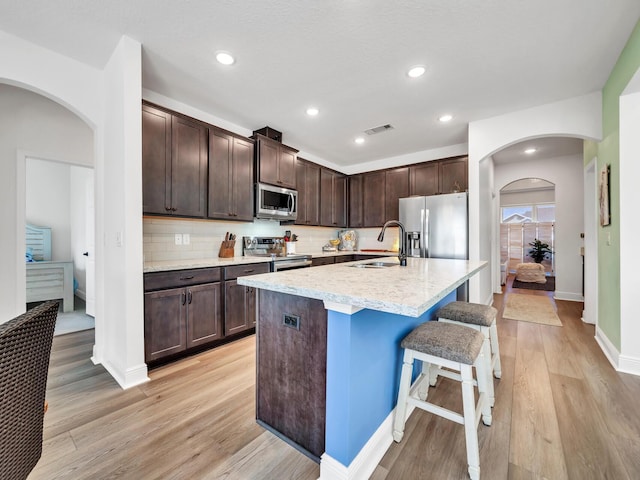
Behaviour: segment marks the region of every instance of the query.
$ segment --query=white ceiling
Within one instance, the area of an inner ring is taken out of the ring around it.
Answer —
[[[266,125],[283,132],[284,143],[341,168],[405,154],[467,143],[468,122],[520,109],[601,90],[640,14],[639,0],[537,0],[533,1],[483,0],[323,0],[273,1],[203,0],[27,0],[4,2],[0,6],[0,29],[97,67],[103,67],[123,33],[143,43],[143,87],[254,131]],[[396,128],[370,138],[361,146],[352,141],[366,129],[389,123]],[[227,49],[237,57],[236,65],[225,68],[214,61],[214,52]],[[426,64],[428,73],[417,79],[408,78],[404,72],[414,64]],[[321,110],[318,116],[310,119],[304,111],[312,104]],[[449,124],[440,124],[436,119],[445,112],[455,116]]]

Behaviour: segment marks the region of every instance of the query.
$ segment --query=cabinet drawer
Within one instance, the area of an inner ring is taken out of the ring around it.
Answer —
[[[269,262],[253,264],[238,265],[236,266],[225,267],[225,280],[230,280],[235,279],[239,277],[258,274],[267,273],[270,271]]]
[[[312,259],[312,266],[318,266],[334,264],[335,262],[335,257],[331,256],[333,257],[317,257]]]
[[[145,291],[150,291],[169,288],[181,287],[206,283],[219,282],[221,279],[221,268],[205,268],[203,269],[193,269],[174,271],[148,273],[144,275],[144,287]]]
[[[355,260],[355,255],[344,255],[340,256],[336,256],[335,259],[335,263],[339,263],[350,262]]]

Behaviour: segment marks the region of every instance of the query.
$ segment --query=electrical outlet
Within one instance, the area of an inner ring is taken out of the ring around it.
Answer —
[[[182,234],[182,244],[185,245],[189,245],[190,243],[190,234],[186,233]]]
[[[283,324],[284,326],[292,328],[298,330],[300,329],[300,317],[296,315],[290,314],[283,314]]]
[[[182,234],[175,234],[175,245],[182,245]]]

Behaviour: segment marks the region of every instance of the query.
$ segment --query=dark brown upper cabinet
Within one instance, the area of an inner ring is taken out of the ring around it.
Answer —
[[[396,220],[399,218],[399,199],[409,196],[409,167],[404,167],[385,171],[385,221]]]
[[[239,137],[220,129],[209,128],[209,170],[208,193],[208,218],[231,220],[252,221],[254,197],[253,189],[254,163],[254,141]]]
[[[439,165],[437,161],[432,161],[408,167],[409,169],[409,196],[427,196],[439,194]]]
[[[204,217],[206,213],[207,165],[207,129],[198,122],[157,109],[148,105],[143,105],[142,110],[143,213],[195,217]]]
[[[375,171],[363,175],[363,216],[364,218],[363,227],[377,227],[382,226],[385,222],[385,178],[386,176],[384,171]]]
[[[298,212],[295,224],[302,225],[320,225],[320,166],[302,159],[298,158],[296,162],[296,186],[298,194]]]
[[[337,227],[346,227],[346,200],[347,180],[345,175],[325,168],[321,168],[320,179],[320,223],[322,226]]]
[[[256,141],[255,151],[257,174],[257,178],[258,182],[265,183],[287,188],[296,188],[296,172],[295,168],[296,164],[297,150],[294,149],[262,135],[258,134],[253,134]]]
[[[438,161],[439,167],[439,193],[443,194],[450,193],[465,192],[468,187],[468,157],[462,157],[458,158],[448,159]]]
[[[363,198],[363,175],[359,174],[350,176],[348,180],[348,204],[349,220],[348,225],[352,228],[362,228],[364,225]]]

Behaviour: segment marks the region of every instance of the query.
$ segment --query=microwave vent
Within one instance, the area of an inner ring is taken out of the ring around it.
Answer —
[[[369,129],[365,130],[366,135],[373,135],[384,132],[395,128],[390,124],[386,124],[386,125],[379,126]]]

